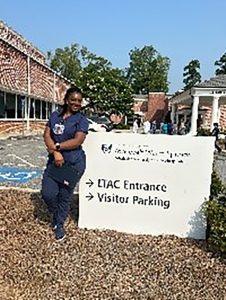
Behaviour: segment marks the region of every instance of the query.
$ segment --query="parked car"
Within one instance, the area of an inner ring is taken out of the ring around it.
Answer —
[[[105,131],[111,131],[113,127],[113,125],[109,118],[108,118],[105,116],[91,116],[87,119],[89,120],[101,126],[102,129],[100,130],[93,130],[96,131],[104,131],[103,128],[105,128]],[[99,126],[95,125],[95,128],[99,128],[97,127]],[[93,127],[94,125],[90,126]]]
[[[89,125],[89,129],[87,130],[94,132],[106,132],[107,130],[107,126],[104,124],[99,124],[88,118],[87,117]]]

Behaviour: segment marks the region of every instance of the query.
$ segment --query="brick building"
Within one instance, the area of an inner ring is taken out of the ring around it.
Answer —
[[[19,34],[0,20],[0,134],[14,131],[43,129],[43,127],[50,114],[62,100],[65,92],[71,83],[65,78],[58,74],[46,64],[46,57],[42,52]],[[168,108],[168,97],[163,93],[150,93],[147,95],[134,95],[134,113],[142,116],[143,118],[151,121],[156,120],[158,126],[167,114]]]
[[[192,135],[196,135],[198,130],[201,128],[208,129],[212,129],[214,123],[218,123],[221,130],[225,132],[226,128],[226,74],[221,74],[197,84],[192,87],[191,89],[184,91],[170,99],[171,111],[171,118],[176,124],[180,124],[181,121],[188,124],[189,133]]]
[[[134,95],[134,103],[133,110],[135,115],[137,115],[141,116],[144,120],[148,120],[151,122],[156,121],[158,129],[159,127],[161,122],[165,120],[166,117],[167,119],[169,109],[168,104],[170,96],[169,96],[162,92],[151,92],[147,95]]]
[[[58,74],[48,66],[45,62],[46,57],[42,52],[26,40],[19,34],[9,27],[0,20],[0,133],[10,131],[12,127],[20,129],[25,122],[27,129],[35,129],[42,125],[48,118],[50,114],[62,100],[66,89],[70,86],[70,82],[65,78]]]

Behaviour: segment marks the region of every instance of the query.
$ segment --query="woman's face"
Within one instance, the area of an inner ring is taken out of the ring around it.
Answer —
[[[70,95],[66,101],[66,102],[68,106],[68,110],[73,113],[79,111],[81,109],[82,99],[82,95],[79,93],[75,92],[71,94]]]

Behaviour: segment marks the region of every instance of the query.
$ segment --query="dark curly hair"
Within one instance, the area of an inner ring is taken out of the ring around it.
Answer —
[[[70,86],[72,87],[68,88],[65,94],[64,99],[63,98],[64,104],[60,107],[62,107],[62,109],[60,113],[60,115],[64,115],[64,114],[67,110],[67,105],[66,101],[70,96],[70,95],[74,93],[78,93],[82,95],[83,97],[81,89],[76,86]]]

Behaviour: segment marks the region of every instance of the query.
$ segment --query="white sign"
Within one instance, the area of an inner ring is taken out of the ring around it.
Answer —
[[[172,234],[182,237],[188,237],[200,239],[205,239],[206,222],[201,207],[204,201],[209,198],[214,148],[214,137],[202,137],[155,135],[147,135],[124,133],[93,133],[88,135],[84,145],[87,157],[87,168],[79,186],[80,210],[79,227],[91,229],[110,229],[128,233],[157,235],[164,234]]]

